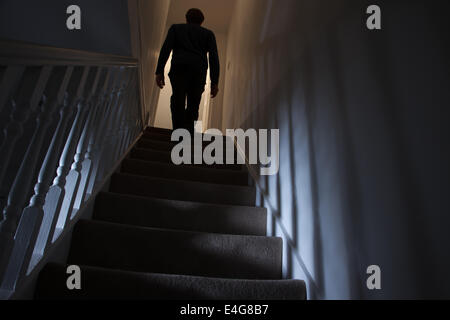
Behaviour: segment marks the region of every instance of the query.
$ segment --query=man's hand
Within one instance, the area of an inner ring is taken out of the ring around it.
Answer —
[[[162,89],[164,88],[165,84],[164,74],[160,74],[156,75],[156,82],[159,88]]]
[[[215,98],[217,95],[219,91],[218,85],[211,85],[211,98]]]

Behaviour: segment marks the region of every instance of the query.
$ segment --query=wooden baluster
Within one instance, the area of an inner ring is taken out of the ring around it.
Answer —
[[[101,162],[102,147],[103,147],[105,136],[105,132],[107,128],[116,99],[121,77],[121,68],[112,68],[110,71],[110,76],[105,91],[104,89],[105,95],[103,110],[99,120],[95,134],[92,136],[88,148],[88,152],[92,161],[92,171],[88,181],[87,194],[89,195],[93,194],[96,187],[97,177],[100,170],[100,166],[104,166]]]
[[[103,121],[102,130],[99,141],[99,149],[96,155],[95,170],[95,174],[93,174],[92,179],[95,179],[92,186],[97,186],[99,182],[103,179],[104,173],[105,171],[109,170],[108,162],[108,158],[106,157],[107,149],[107,137],[108,137],[114,122],[115,116],[117,113],[117,105],[119,105],[122,92],[122,86],[124,75],[124,68],[119,68],[116,80],[116,84],[112,93],[111,101],[108,107],[107,116]],[[92,189],[92,193],[96,191],[96,189]]]
[[[42,222],[36,231],[38,232],[35,242],[35,245],[29,247],[29,252],[25,260],[30,262],[28,265],[28,270],[23,271],[31,272],[35,265],[37,264],[44,254],[49,242],[49,235],[52,235],[56,221],[54,208],[57,206],[51,206],[59,201],[52,198],[55,192],[48,192],[58,159],[58,155],[60,155],[64,140],[58,139],[55,143],[58,147],[54,149],[50,148],[47,153],[47,157],[52,158],[52,163],[49,165],[42,168],[41,172],[45,177],[45,186],[42,191],[43,193],[47,195],[45,203],[49,205],[43,207],[41,203],[38,204],[38,208],[39,214],[43,214]],[[87,79],[86,86],[88,88],[96,86],[98,79],[97,69],[93,67]],[[88,69],[86,67],[83,72],[75,101],[79,101],[83,91],[82,88],[82,84],[85,80]],[[68,176],[65,193],[71,193],[75,198],[75,191],[73,192],[67,189],[67,185],[70,185],[70,181]],[[67,118],[63,115],[61,115],[61,120]],[[90,99],[89,95],[87,103],[89,106]],[[36,207],[31,202],[30,207]],[[67,125],[67,119],[64,124],[65,128]],[[58,190],[57,188],[53,188],[53,191]],[[40,197],[36,193],[35,197]],[[74,185],[77,185],[76,180]]]
[[[144,129],[148,126],[148,121],[145,116],[145,108],[140,89],[139,84],[138,84],[136,88],[136,92],[135,92],[137,104],[138,122],[139,122],[138,126],[139,126],[138,132],[136,132],[136,136]]]
[[[136,73],[136,76],[135,85],[132,91],[132,100],[131,117],[132,117],[129,130],[130,134],[128,142],[128,146],[132,143],[133,143],[136,138],[141,132],[143,128],[141,124],[142,119],[141,116],[141,107],[139,101],[139,90],[138,73]]]
[[[134,103],[134,108],[133,113],[135,121],[133,121],[132,128],[132,135],[130,141],[130,143],[134,141],[141,132],[143,131],[144,127],[142,120],[142,109],[140,101],[140,94],[139,83],[137,79],[136,84],[136,85],[133,91]]]
[[[41,105],[41,112],[37,118],[37,125],[30,144],[9,194],[8,203],[3,212],[4,219],[0,227],[2,260],[0,262],[7,267],[3,274],[2,288],[11,290],[14,289],[19,271],[23,262],[23,257],[30,239],[31,233],[31,227],[36,217],[34,214],[22,214],[22,209],[28,193],[32,185],[32,181],[34,174],[29,174],[40,165],[38,156],[40,153],[45,135],[52,121],[53,117],[59,106],[63,103],[65,95],[65,91],[73,69],[74,68],[54,68],[45,94],[50,98]],[[43,198],[37,198],[36,202]],[[39,194],[43,197],[46,194]]]
[[[106,129],[104,133],[105,137],[104,141],[102,145],[102,150],[100,154],[101,159],[100,164],[101,163],[100,169],[98,172],[97,183],[100,183],[103,179],[105,175],[111,168],[112,156],[111,143],[115,130],[117,130],[117,119],[120,115],[121,111],[120,107],[123,103],[124,85],[125,80],[126,76],[126,69],[122,71],[122,75],[118,91],[117,91],[115,103],[112,106],[109,120],[107,124]]]
[[[76,203],[77,208],[80,208],[83,203],[89,199],[89,184],[93,169],[93,155],[95,152],[96,143],[98,140],[98,135],[101,134],[101,122],[104,118],[108,104],[108,91],[112,85],[111,79],[114,77],[114,71],[112,68],[104,69],[104,74],[101,83],[103,84],[100,93],[99,91],[95,117],[92,121],[92,129],[87,140],[88,144],[85,154],[82,166],[82,177]]]
[[[132,102],[132,97],[130,88],[127,92],[127,98],[126,109],[124,118],[122,122],[121,131],[121,141],[120,145],[118,149],[118,157],[121,157],[126,151],[128,147],[128,140],[130,132],[129,131],[130,124],[132,116],[130,112],[133,107]]]
[[[132,129],[131,127],[132,132],[130,140],[130,143],[134,141],[143,130],[144,128],[141,115],[141,109],[139,88],[136,88],[133,93],[134,99],[134,111],[133,109],[134,115],[134,119],[135,119],[132,124]]]
[[[110,71],[104,67],[100,71],[100,77],[94,89],[93,108],[91,111],[89,121],[86,125],[75,157],[75,163],[73,169],[79,171],[80,179],[79,186],[74,205],[74,212],[70,218],[73,218],[75,211],[80,209],[86,198],[87,184],[92,169],[91,162],[91,149],[89,149],[95,135],[96,128],[95,124],[98,123],[98,118],[101,113],[104,102],[105,93],[104,85],[108,83]]]
[[[47,222],[49,218],[44,206],[49,203],[49,196],[48,192],[55,170],[56,166],[64,141],[67,136],[67,124],[73,118],[74,110],[78,104],[78,99],[76,97],[69,101],[69,97],[73,97],[78,85],[85,77],[85,70],[80,67],[72,68],[71,76],[68,79],[67,90],[64,94],[64,102],[59,114],[58,123],[53,134],[52,140],[46,154],[45,159],[41,168],[33,197],[31,199],[29,205],[24,211],[21,223],[24,227],[23,229],[18,229],[17,234],[21,235],[26,233],[26,244],[20,253],[21,263],[16,266],[19,271],[16,277],[20,279],[27,269],[28,264],[38,260],[39,256],[32,256],[34,245],[43,221]]]
[[[119,91],[119,96],[118,101],[114,109],[113,116],[111,123],[110,129],[108,131],[106,147],[103,161],[105,165],[102,172],[101,171],[100,179],[103,179],[104,177],[113,166],[115,161],[115,151],[117,147],[118,133],[119,126],[122,115],[126,107],[125,103],[126,99],[126,88],[129,82],[130,70],[126,68],[125,70],[123,79],[121,83],[121,87]]]
[[[129,99],[128,88],[126,88],[123,94],[123,106],[121,109],[121,114],[119,115],[120,119],[119,118],[117,129],[115,130],[116,138],[112,140],[115,142],[113,143],[114,149],[112,150],[112,154],[111,161],[115,164],[122,154],[121,154],[124,137],[124,131],[125,123],[127,119],[127,113],[129,106]],[[127,86],[128,87],[128,83]]]
[[[130,92],[132,88],[134,79],[134,69],[129,67],[129,76],[128,81],[126,84],[126,88],[124,93],[124,97],[122,109],[119,121],[117,133],[117,137],[118,143],[114,143],[115,147],[113,159],[114,159],[114,165],[117,160],[119,160],[125,150],[124,151],[124,146],[126,142],[126,138],[127,134],[126,129],[126,124],[128,120],[129,116],[129,110],[131,106],[130,104],[131,100],[131,96]]]
[[[24,126],[30,117],[35,111],[38,105],[50,73],[50,68],[42,68],[35,67],[28,68],[22,78],[23,80],[20,84],[16,94],[17,98],[11,98],[12,109],[9,117],[11,121],[7,125],[4,129],[5,136],[0,147],[0,210],[3,210],[6,204],[10,188],[15,178],[15,175],[18,169],[17,165],[22,159],[23,155],[26,151],[28,144],[24,145],[17,144],[24,132]],[[36,94],[39,94],[39,99],[35,99]],[[14,168],[10,168],[12,163]]]
[[[137,83],[135,88],[133,92],[134,100],[134,116],[136,120],[133,122],[132,133],[132,137],[130,142],[133,142],[137,137],[143,130],[144,129],[144,125],[142,121],[142,109],[140,101],[140,95],[139,84]]]
[[[128,149],[128,148],[133,141],[138,119],[137,117],[139,116],[136,111],[136,100],[135,93],[136,87],[136,82],[133,84],[135,85],[130,92],[130,96],[131,96],[130,100],[129,119],[128,123],[127,124],[127,133],[126,142],[124,148],[124,150]]]
[[[129,100],[128,98],[129,104],[127,114],[128,115],[125,130],[125,135],[124,144],[122,147],[122,153],[126,151],[129,147],[132,142],[133,138],[133,123],[136,119],[136,113],[134,112],[136,107],[135,93],[137,84],[137,71],[135,68],[129,91]]]
[[[70,171],[66,185],[66,196],[70,191],[71,196],[70,203],[68,203],[68,207],[67,211],[60,212],[60,219],[62,219],[61,214],[66,216],[64,224],[62,226],[62,230],[76,213],[80,207],[75,207],[75,203],[81,178],[81,174],[82,164],[87,147],[88,137],[90,126],[89,122],[91,122],[93,114],[97,108],[97,103],[94,99],[96,94],[100,75],[102,70],[97,68],[96,73],[96,78],[94,84],[87,88],[91,88],[91,92],[89,94],[89,109],[91,117],[86,123],[84,127],[84,130],[77,147],[77,152],[74,157],[74,162],[72,165],[72,170]],[[73,186],[68,188],[67,186]]]
[[[132,86],[130,87],[129,94],[130,99],[129,100],[128,117],[128,121],[126,125],[126,134],[125,141],[122,152],[125,152],[133,141],[134,139],[133,133],[135,128],[134,123],[136,122],[138,115],[136,112],[136,97],[135,95],[138,77],[137,79],[137,71],[135,68],[134,73],[134,75],[132,81]]]
[[[66,218],[72,210],[74,204],[79,182],[78,173],[71,170],[74,156],[78,146],[81,132],[86,122],[87,115],[86,111],[89,111],[92,100],[92,95],[89,94],[88,100],[79,105],[78,113],[72,127],[71,136],[71,140],[67,142],[68,152],[64,160],[62,157],[60,169],[63,171],[60,177],[55,179],[55,183],[63,189],[63,200],[61,205],[61,209],[56,211],[58,215],[57,219],[52,226],[51,233],[52,239],[56,239],[64,229]],[[99,73],[97,68],[92,74],[93,78],[89,81],[90,85],[86,88],[92,88],[93,82]],[[55,230],[55,234],[53,236],[53,230]]]
[[[56,172],[56,177],[53,181],[53,185],[51,186],[46,198],[44,209],[46,215],[49,215],[48,221],[51,221],[51,228],[48,230],[50,237],[54,237],[53,232],[58,233],[58,237],[64,227],[65,217],[72,203],[71,199],[73,195],[70,191],[72,187],[71,180],[67,184],[68,176],[77,145],[80,137],[81,130],[85,121],[87,106],[84,96],[85,86],[88,80],[88,76],[90,73],[90,67],[79,67],[82,74],[81,78],[71,80],[71,88],[74,93],[73,103],[75,106],[75,118],[70,125],[70,130],[69,135],[65,143],[63,151],[59,160],[59,166]],[[46,240],[41,247],[45,248]]]

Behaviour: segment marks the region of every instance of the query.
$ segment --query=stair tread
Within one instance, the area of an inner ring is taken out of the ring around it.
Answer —
[[[166,132],[168,133],[163,132],[159,132],[145,131],[143,135],[143,137],[151,139],[166,141],[170,141],[172,137],[172,132]],[[233,138],[225,135],[214,135],[202,133],[201,136],[203,141],[204,137],[208,137],[210,141],[213,138],[218,139],[216,138],[221,138],[224,140],[228,139],[232,139]]]
[[[176,200],[226,204],[227,205],[235,205],[254,206],[256,198],[256,188],[249,186],[215,184],[202,182],[172,179],[156,178],[124,173],[117,173],[113,175],[110,191],[117,193],[155,197],[165,199],[172,199]]]
[[[171,135],[173,131],[172,129],[163,128],[153,127],[147,127],[144,132],[154,132],[162,134]]]
[[[125,159],[122,164],[122,172],[147,176],[171,179],[197,181],[218,184],[241,185],[243,186],[248,185],[248,173],[244,171],[228,170],[225,169],[219,170],[213,168],[183,167],[172,164],[163,163],[138,159]]]
[[[163,139],[163,135],[153,134],[149,134],[145,133],[141,136],[141,140],[147,141],[151,141],[164,144],[171,144],[175,145],[180,143],[183,140],[181,139],[177,141],[172,141],[170,136],[167,136],[168,139]],[[212,143],[212,142],[217,140],[211,138],[218,137],[216,136],[207,136],[212,139],[204,140],[205,135],[202,135],[200,140],[203,144],[208,145]],[[234,148],[235,148],[234,142],[233,141],[230,137],[222,136],[224,141],[223,142],[223,146],[226,147],[228,146],[226,142],[228,138],[231,143],[230,146]],[[191,144],[194,144],[195,138],[191,138]]]
[[[173,164],[171,158],[171,151],[167,150],[157,150],[135,147],[130,154],[130,159],[138,159],[157,162],[168,163]],[[200,164],[194,164],[192,160],[192,164],[182,164],[181,167],[186,167],[205,168],[225,170],[231,170],[240,171],[244,169],[244,165],[240,164],[217,164],[209,165],[204,163]]]
[[[164,136],[168,136],[170,137],[172,135],[173,131],[172,129],[162,128],[152,127],[148,127],[144,130],[144,134],[152,134]],[[227,136],[222,134],[221,136],[223,137],[226,138]],[[205,133],[201,133],[202,135],[202,136],[206,135]],[[215,136],[219,136],[221,135],[213,135]],[[198,131],[197,133],[199,133]],[[210,135],[209,133],[208,135]]]
[[[267,209],[256,207],[256,187],[249,186],[248,173],[242,164],[222,165],[174,165],[171,160],[171,149],[179,143],[171,141],[172,130],[168,129],[149,127],[121,165],[122,172],[113,174],[108,192],[102,192],[97,196],[94,209],[93,220],[79,220],[74,227],[67,263],[78,265],[82,268],[82,290],[68,290],[66,284],[67,276],[66,265],[50,263],[41,271],[35,293],[37,299],[161,299],[274,300],[295,300],[306,299],[306,282],[299,280],[282,280],[283,238],[266,236],[267,222]],[[233,145],[235,160],[240,156]],[[210,141],[202,141],[204,149]]]
[[[168,140],[166,141],[156,139],[152,139],[147,136],[142,136],[136,145],[141,148],[147,148],[161,150],[171,150],[181,142]],[[234,143],[229,146],[227,143],[223,143],[223,152],[225,156],[226,151],[229,147],[229,150],[234,150],[235,157],[237,156],[237,152]],[[211,141],[202,141],[203,151],[204,148],[212,143]],[[193,150],[194,140],[191,140],[191,150]]]
[[[306,287],[304,281],[298,280],[250,280],[230,279],[151,273],[141,273],[100,268],[88,266],[80,266],[83,275],[82,280],[82,290],[68,290],[66,286],[67,275],[66,270],[67,266],[60,264],[48,264],[43,270],[37,285],[36,299],[115,299],[186,300],[187,296],[191,300],[302,300],[306,299]]]
[[[142,272],[150,272],[244,279],[281,279],[281,269],[282,239],[275,237],[240,235],[230,235],[140,227],[96,221],[80,220],[75,227],[68,261],[72,264],[96,266],[108,268]]]
[[[142,226],[167,228],[182,230],[231,234],[266,235],[267,221],[267,210],[263,208],[239,206],[211,204],[198,202],[170,200],[110,193],[104,192],[98,195],[94,212],[94,218],[98,220]]]

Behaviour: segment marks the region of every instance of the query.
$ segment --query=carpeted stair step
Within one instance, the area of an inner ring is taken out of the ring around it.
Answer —
[[[216,300],[302,300],[306,299],[306,287],[304,282],[299,280],[250,280],[228,279],[147,273],[140,273],[81,266],[81,290],[68,290],[66,284],[67,279],[66,266],[57,264],[49,264],[41,271],[35,295],[36,299],[110,299],[161,300]]]
[[[171,132],[170,134],[159,132],[144,131],[143,136],[143,138],[148,139],[162,141],[170,142],[172,136]],[[223,143],[225,144],[228,140],[229,138],[229,142],[233,143],[233,141],[232,137],[214,135],[206,134],[201,134],[202,141],[203,139],[207,139],[210,141],[216,141],[216,139],[223,139]]]
[[[178,142],[166,141],[151,139],[145,138],[147,137],[143,137],[137,142],[137,147],[140,148],[156,150],[161,151],[169,151],[171,152],[174,147],[180,143]],[[237,159],[237,153],[233,144],[230,148],[225,144],[223,144],[223,155],[225,159],[227,149],[234,150],[234,155]],[[202,150],[203,150],[212,143],[207,141],[202,141]],[[194,152],[194,142],[192,139],[191,144],[191,152]]]
[[[172,164],[171,153],[170,151],[161,151],[149,149],[133,148],[130,154],[130,159],[135,159],[158,162],[168,163]],[[208,165],[203,163],[199,165],[194,165],[193,159],[191,159],[191,164],[181,165],[184,166],[202,167],[209,168],[217,169],[234,170],[244,170],[244,166],[239,164],[228,164],[230,165],[222,164],[218,164]]]
[[[229,185],[213,184],[201,182],[155,178],[119,173],[115,173],[112,178],[110,188],[110,192],[125,194],[176,200],[201,202],[210,203],[232,205],[251,206],[255,206],[256,194],[256,189],[253,187],[245,186]]]
[[[167,137],[169,137],[169,141],[172,135],[173,131],[172,129],[161,128],[151,127],[147,127],[144,131],[144,135],[154,136],[158,136],[163,139],[164,139]],[[228,136],[221,135],[225,138]],[[202,134],[202,136],[205,136],[207,134]]]
[[[171,136],[172,136],[171,132],[170,134],[158,132],[144,131],[143,136],[141,137],[153,140],[164,141],[171,141]]]
[[[267,231],[267,210],[264,208],[210,204],[186,201],[167,200],[161,199],[132,196],[112,193],[100,193],[96,198],[94,214],[94,219],[108,222],[147,227],[204,232],[241,235],[250,235],[265,236]]]
[[[173,131],[172,129],[161,128],[151,127],[147,127],[144,132],[161,134],[163,135],[167,135],[171,136],[171,135]]]
[[[244,171],[228,170],[218,170],[210,168],[205,168],[182,166],[177,166],[172,164],[168,164],[156,162],[152,162],[135,159],[125,159],[122,163],[121,172],[126,173],[145,176],[169,179],[186,180],[220,184],[248,186],[249,180],[248,173]]]
[[[140,140],[122,164],[120,173],[112,175],[109,192],[102,192],[97,196],[92,220],[81,220],[74,226],[67,265],[79,265],[82,269],[82,290],[68,290],[66,284],[67,278],[66,265],[49,264],[41,271],[34,296],[38,299],[160,299],[194,300],[198,299],[235,300],[295,300],[306,299],[305,282],[297,280],[281,280],[283,243],[281,238],[265,236],[267,225],[267,209],[256,208],[256,188],[248,185],[248,173],[243,165],[188,165],[175,166],[171,160],[171,150],[178,142],[171,142],[172,129],[147,128]],[[234,146],[230,145],[235,153],[235,164],[238,156]],[[203,141],[203,149],[211,143]]]
[[[154,150],[163,151],[171,151],[176,144],[171,142],[154,140],[142,138],[138,141],[137,146],[139,148],[150,149]]]
[[[131,271],[202,276],[212,277],[242,279],[281,279],[282,245],[282,239],[273,237],[249,236],[191,232],[146,228],[94,221],[80,220],[74,229],[68,263],[78,265],[84,265]]]

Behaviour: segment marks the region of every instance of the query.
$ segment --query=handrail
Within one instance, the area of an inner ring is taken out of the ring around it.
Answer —
[[[13,41],[0,40],[0,249],[0,293],[13,292],[45,255],[88,200],[97,193],[103,180],[143,130],[138,79],[138,61],[132,58],[30,44]]]

